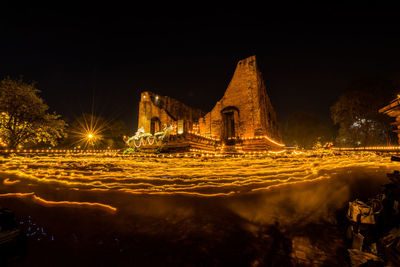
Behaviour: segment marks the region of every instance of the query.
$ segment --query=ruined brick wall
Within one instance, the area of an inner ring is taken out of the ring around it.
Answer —
[[[200,117],[204,116],[205,112],[199,109],[192,108],[170,97],[166,96],[161,96],[151,92],[146,91],[141,94],[141,99],[139,103],[139,113],[138,128],[144,127],[145,132],[150,132],[151,128],[151,119],[156,118],[160,121],[161,129],[165,126],[172,124],[176,125],[178,120],[184,120],[186,130],[193,125],[193,122],[197,122]]]
[[[226,109],[239,110],[234,112],[235,136],[241,138],[245,138],[266,135],[280,141],[281,139],[279,128],[276,115],[266,91],[265,85],[261,73],[258,69],[255,56],[251,56],[238,62],[237,66],[232,79],[223,97],[215,106],[212,110],[199,120],[199,129],[201,134],[219,138],[224,135],[224,125],[222,112]]]
[[[256,128],[256,132],[258,131],[262,133],[261,135],[266,135],[276,140],[277,141],[281,141],[282,137],[281,138],[280,126],[278,122],[277,115],[273,107],[270,99],[267,93],[263,78],[260,72],[258,72],[258,94],[260,113],[260,124],[258,128]]]

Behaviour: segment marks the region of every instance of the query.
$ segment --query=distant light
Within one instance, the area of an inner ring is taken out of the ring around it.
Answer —
[[[88,136],[89,139],[92,139],[93,137],[92,133],[91,135],[90,133]]]

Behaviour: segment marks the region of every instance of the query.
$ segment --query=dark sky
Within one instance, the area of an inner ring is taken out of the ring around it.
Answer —
[[[184,6],[179,9],[169,6],[158,6],[155,1],[147,6],[128,7],[109,1],[108,5],[83,6],[70,4],[63,6],[12,6],[5,2],[0,11],[0,78],[23,75],[26,81],[35,81],[50,108],[67,118],[73,118],[84,112],[90,112],[93,101],[96,114],[115,119],[123,119],[132,130],[136,130],[139,95],[141,91],[148,90],[173,97],[187,104],[209,111],[222,96],[233,74],[237,61],[255,54],[262,69],[267,90],[280,119],[283,123],[289,114],[298,110],[315,112],[325,119],[329,119],[329,108],[352,80],[361,76],[381,75],[398,81],[400,76],[400,30],[397,11],[393,7],[367,6],[311,6],[317,10],[302,6],[243,6],[218,8],[207,6]]]

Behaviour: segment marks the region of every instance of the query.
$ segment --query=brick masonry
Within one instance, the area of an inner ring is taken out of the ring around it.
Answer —
[[[222,112],[224,109],[232,107],[234,111],[235,134],[237,138],[249,138],[266,135],[280,142],[281,137],[276,113],[273,108],[270,100],[267,94],[264,82],[261,74],[258,68],[255,55],[238,62],[237,66],[232,79],[222,99],[218,101],[213,109],[203,117],[199,121],[200,134],[213,137],[224,137],[224,124]]]
[[[268,96],[263,78],[257,64],[255,56],[251,56],[238,62],[236,69],[223,97],[216,104],[210,112],[206,113],[201,110],[190,107],[168,96],[162,96],[146,91],[141,94],[141,100],[139,104],[139,114],[138,127],[144,127],[145,132],[157,131],[170,124],[176,126],[175,133],[179,123],[185,132],[193,132],[201,135],[226,141],[228,136],[230,138],[240,139],[253,138],[261,136],[267,136],[279,142],[281,141],[281,136],[276,113],[273,108],[270,100]]]
[[[179,120],[185,121],[185,130],[187,131],[193,129],[193,123],[197,122],[200,117],[204,116],[205,112],[201,110],[190,107],[182,103],[177,100],[167,96],[163,96],[150,92],[146,91],[141,93],[141,100],[139,103],[139,109],[138,128],[144,127],[145,132],[151,132],[151,121],[152,119],[156,121],[156,131],[161,130],[166,126],[172,125],[177,126]]]

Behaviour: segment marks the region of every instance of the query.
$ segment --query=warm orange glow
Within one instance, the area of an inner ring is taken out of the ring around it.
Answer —
[[[346,151],[361,151],[365,150],[380,151],[396,151],[400,150],[400,146],[371,146],[369,147],[347,147],[332,148],[333,150]]]
[[[52,201],[46,200],[35,195],[33,195],[34,202],[41,204],[45,206],[78,206],[98,208],[103,209],[109,212],[115,213],[117,210],[116,208],[110,205],[102,204],[103,203],[84,202],[64,201]]]
[[[16,156],[4,158],[0,175],[0,184],[4,193],[14,187],[4,187],[18,182],[18,188],[31,188],[28,184],[39,186],[44,183],[48,189],[61,188],[61,190],[72,190],[84,196],[85,192],[117,192],[121,194],[145,194],[170,195],[177,194],[203,197],[226,196],[268,189],[285,184],[326,179],[326,173],[333,173],[338,169],[360,167],[371,169],[397,167],[396,163],[390,162],[390,157],[384,158],[372,152],[338,152],[334,150],[314,151],[292,151],[282,150],[278,151],[248,152],[229,156],[211,151],[197,150],[192,152],[173,154],[153,154],[137,153],[130,155],[85,152],[62,154],[50,153],[37,157],[30,157]],[[100,207],[107,204],[77,204],[83,202],[68,200],[74,204],[63,201],[58,202],[74,206],[78,205]],[[56,205],[54,201],[48,203]]]
[[[50,207],[55,206],[59,206],[86,207],[90,207],[103,209],[109,212],[115,213],[118,210],[113,206],[100,203],[86,202],[64,201],[54,201],[46,200],[38,196],[33,192],[30,193],[8,193],[0,194],[0,198],[7,198],[11,197],[22,198],[32,197],[33,202],[34,202],[41,205]]]
[[[73,136],[76,140],[75,145],[81,145],[85,148],[91,147],[93,148],[103,138],[102,134],[108,126],[107,127],[107,122],[100,121],[97,117],[90,115],[84,115],[77,121],[80,127],[71,130]]]
[[[20,182],[20,180],[16,180],[12,181],[9,179],[7,178],[3,180],[3,184],[6,185],[12,185]]]
[[[0,194],[0,198],[16,197],[17,198],[24,198],[28,196],[32,196],[34,193],[32,192],[30,193],[8,193]]]

